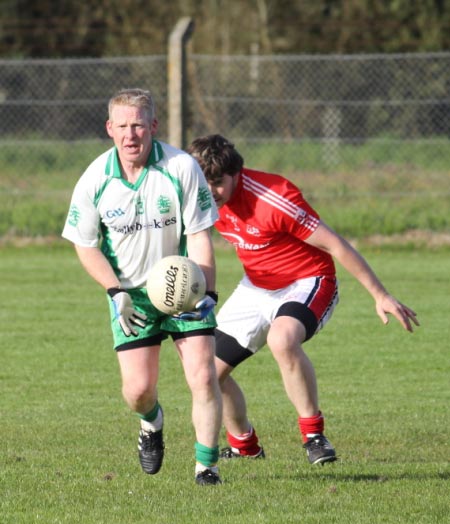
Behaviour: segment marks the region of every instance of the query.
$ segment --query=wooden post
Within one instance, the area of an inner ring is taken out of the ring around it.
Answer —
[[[187,17],[180,19],[171,33],[169,39],[168,62],[168,142],[173,146],[183,149],[186,145],[186,110],[187,90],[186,67],[186,44],[193,32],[194,27],[194,23],[192,19]]]

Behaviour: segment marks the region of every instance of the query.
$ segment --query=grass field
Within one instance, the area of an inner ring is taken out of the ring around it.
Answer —
[[[159,397],[165,410],[166,458],[161,472],[152,478],[141,473],[136,452],[138,421],[121,399],[118,369],[111,341],[104,293],[82,270],[71,248],[58,243],[44,247],[0,248],[1,295],[0,332],[2,351],[1,382],[0,517],[1,524],[68,523],[86,524],[271,523],[341,524],[450,523],[449,375],[449,250],[367,250],[363,252],[391,292],[418,312],[422,326],[411,335],[393,321],[386,327],[377,319],[370,296],[345,273],[340,272],[341,301],[330,324],[305,347],[316,367],[328,436],[337,449],[340,461],[324,467],[310,467],[300,445],[295,413],[284,395],[278,372],[267,347],[234,373],[248,395],[249,412],[266,451],[266,461],[222,463],[220,468],[224,483],[221,487],[198,487],[193,482],[194,436],[190,420],[190,399],[172,343],[163,346]],[[229,294],[242,272],[231,250],[217,250],[221,301]]]
[[[330,169],[323,165],[323,145],[311,143],[283,145],[265,143],[239,146],[248,166],[285,175],[300,187],[309,201],[325,221],[346,237],[361,239],[376,234],[385,236],[415,231],[425,231],[420,239],[414,239],[414,245],[427,245],[426,239],[433,235],[447,233],[450,228],[450,149],[444,141],[434,153],[429,144],[413,145],[387,140],[359,146],[340,146],[340,161]],[[0,241],[18,237],[59,236],[66,217],[74,185],[91,160],[112,145],[109,141],[85,142],[32,142],[0,144]]]

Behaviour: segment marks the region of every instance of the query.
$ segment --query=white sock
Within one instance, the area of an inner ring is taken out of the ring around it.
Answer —
[[[209,470],[217,474],[218,474],[218,466],[206,466],[198,462],[197,461],[195,468],[195,475],[196,475],[206,470]]]
[[[163,414],[161,408],[159,408],[157,418],[151,422],[141,419],[141,427],[144,431],[151,432],[155,432],[161,430],[163,426]]]

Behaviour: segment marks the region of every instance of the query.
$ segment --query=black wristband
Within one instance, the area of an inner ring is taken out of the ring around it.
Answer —
[[[213,299],[217,304],[218,300],[218,292],[214,291],[207,290],[205,293],[205,295],[207,295]]]
[[[118,287],[107,288],[107,294],[112,298],[117,294],[124,291],[124,290]]]

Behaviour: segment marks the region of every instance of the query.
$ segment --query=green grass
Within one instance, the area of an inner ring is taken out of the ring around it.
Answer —
[[[0,311],[0,337],[2,348],[1,384],[0,512],[2,524],[71,523],[83,524],[264,523],[348,524],[441,523],[449,522],[449,404],[448,250],[367,250],[363,252],[389,289],[400,299],[417,310],[422,326],[413,334],[405,333],[395,321],[384,327],[375,314],[371,298],[350,276],[340,271],[341,302],[328,326],[305,347],[315,365],[328,436],[338,450],[340,461],[322,468],[309,466],[300,445],[295,413],[284,393],[278,371],[267,348],[234,372],[248,396],[249,413],[267,453],[266,461],[223,463],[220,470],[225,484],[216,488],[200,488],[193,483],[194,435],[190,420],[190,397],[172,343],[166,342],[161,359],[160,398],[165,410],[166,458],[161,472],[153,477],[142,474],[136,457],[137,420],[121,399],[119,372],[111,342],[105,296],[99,287],[85,274],[70,247],[57,243],[45,247],[1,248],[2,304]],[[217,249],[221,302],[231,291],[242,272],[231,249]]]
[[[447,171],[450,162],[449,139],[436,137],[428,139],[409,140],[398,138],[394,136],[381,136],[358,143],[350,143],[343,140],[336,143],[329,143],[305,137],[301,140],[271,140],[263,139],[254,142],[243,139],[235,139],[236,144],[244,156],[246,162],[260,168],[277,172],[281,169],[286,174],[296,173],[300,169],[307,172],[326,172],[330,174],[337,172],[350,172],[356,175],[369,169],[414,175],[416,171],[430,173]]]
[[[384,235],[403,234],[412,230],[444,233],[450,229],[450,149],[446,141],[438,141],[434,150],[433,143],[417,144],[386,139],[357,146],[342,144],[339,149],[339,157],[331,167],[325,160],[324,146],[315,142],[237,144],[245,158],[247,166],[285,175],[301,188],[306,197],[324,219],[343,235],[358,239],[377,234]],[[23,144],[13,143],[0,145],[0,238],[59,236],[66,217],[73,188],[78,178],[93,158],[112,145],[108,141],[62,142],[28,142]]]

